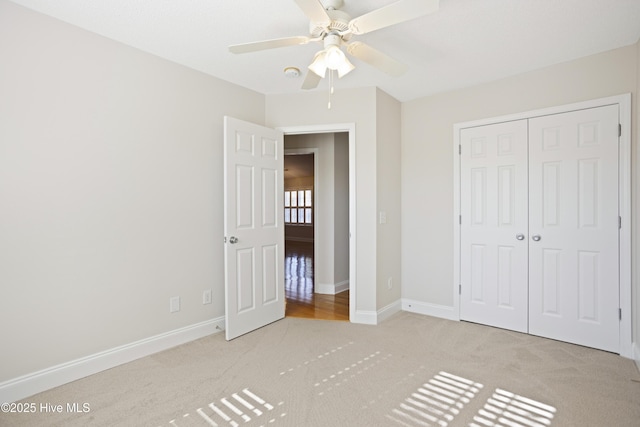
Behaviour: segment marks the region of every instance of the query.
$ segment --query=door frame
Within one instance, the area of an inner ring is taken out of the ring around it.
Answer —
[[[619,198],[619,211],[621,218],[621,227],[619,237],[620,306],[622,313],[620,324],[620,355],[627,358],[633,358],[632,316],[631,251],[631,133],[631,93],[619,95],[508,115],[458,123],[453,125],[453,144],[452,149],[454,169],[453,174],[454,187],[453,232],[454,247],[453,266],[453,310],[455,314],[454,320],[460,320],[460,288],[461,250],[460,213],[461,202],[460,183],[460,159],[459,150],[461,129],[556,114],[616,104],[619,108],[619,120],[621,131],[619,142]]]
[[[349,260],[349,314],[350,322],[359,323],[369,323],[362,319],[358,318],[356,309],[357,281],[357,265],[356,210],[356,150],[355,123],[339,123],[335,124],[308,125],[300,126],[287,126],[277,127],[276,129],[282,131],[285,137],[289,135],[335,133],[348,132],[349,154]],[[318,236],[315,236],[317,228],[314,231],[314,239]],[[315,161],[317,161],[317,155]]]

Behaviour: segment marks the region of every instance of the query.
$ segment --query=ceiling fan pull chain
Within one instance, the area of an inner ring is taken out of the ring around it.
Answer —
[[[331,96],[334,92],[334,70],[331,70],[330,75],[330,90]]]
[[[330,69],[329,72],[330,89],[329,94],[328,109],[331,109],[331,104],[332,94],[334,93],[333,78],[334,74],[334,70]]]

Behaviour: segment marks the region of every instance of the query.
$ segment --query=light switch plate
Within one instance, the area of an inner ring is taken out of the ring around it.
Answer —
[[[170,300],[169,309],[170,307],[170,313],[172,313],[180,311],[180,298],[179,296],[177,297],[171,297]]]

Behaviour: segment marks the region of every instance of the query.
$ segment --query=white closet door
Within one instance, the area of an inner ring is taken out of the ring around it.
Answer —
[[[461,319],[474,322],[522,332],[527,332],[528,231],[527,182],[527,120],[522,120],[461,130],[461,305],[460,309]]]
[[[618,106],[614,105],[530,119],[529,145],[530,175],[529,191],[530,201],[530,304],[529,333],[619,353],[619,322],[618,318],[619,296],[618,245]]]

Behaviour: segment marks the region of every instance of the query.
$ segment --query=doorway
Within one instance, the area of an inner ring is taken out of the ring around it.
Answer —
[[[349,136],[346,132],[327,132],[285,136],[284,180],[285,256],[285,280],[286,316],[331,320],[349,320]]]

